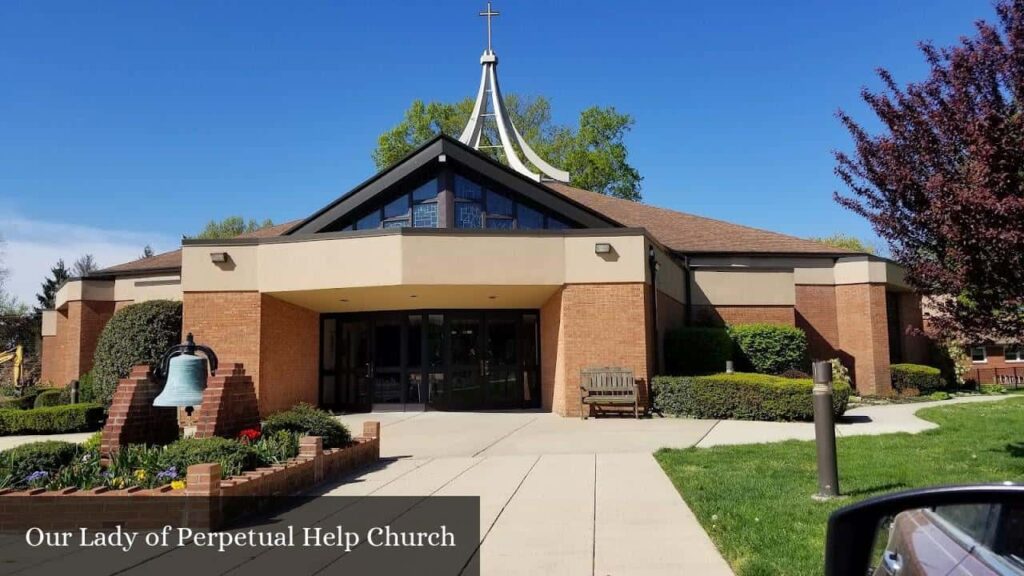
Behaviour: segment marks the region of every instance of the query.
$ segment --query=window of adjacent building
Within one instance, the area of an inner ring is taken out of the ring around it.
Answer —
[[[987,362],[987,357],[986,348],[983,346],[978,346],[976,347],[972,347],[970,352],[971,358],[972,363],[983,363]]]
[[[1004,357],[1007,362],[1024,362],[1024,346],[1018,344],[1016,345],[1007,345],[1004,349]]]
[[[419,228],[434,228],[438,227],[438,184],[436,179],[432,179],[427,182],[416,189],[412,193],[413,226]]]

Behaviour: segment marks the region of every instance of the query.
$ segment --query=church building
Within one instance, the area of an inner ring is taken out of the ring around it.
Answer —
[[[665,371],[664,334],[680,326],[767,322],[794,325],[806,331],[813,359],[840,358],[850,369],[860,394],[883,394],[890,391],[889,363],[926,361],[926,342],[906,329],[922,327],[920,300],[903,281],[902,269],[888,260],[807,240],[598,194],[571,186],[572,175],[549,164],[529,146],[509,117],[499,85],[496,53],[489,46],[481,58],[481,82],[472,114],[459,139],[440,135],[303,219],[227,240],[183,240],[180,249],[101,270],[68,282],[56,295],[56,308],[43,314],[43,380],[61,386],[90,370],[98,336],[113,313],[125,305],[157,298],[183,301],[183,332],[214,349],[222,361],[242,362],[254,381],[263,415],[306,402],[341,411],[535,409],[578,416],[580,370],[597,366],[632,368],[646,401],[650,378]],[[507,165],[479,151],[483,145],[500,146]],[[485,123],[500,142],[484,144]]]

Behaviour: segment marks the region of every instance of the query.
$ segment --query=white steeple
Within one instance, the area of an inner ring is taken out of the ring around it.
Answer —
[[[500,14],[492,9],[489,1],[486,10],[479,15],[487,18],[488,44],[480,60],[482,67],[481,81],[476,100],[471,116],[459,140],[463,143],[479,150],[485,117],[491,117],[495,119],[501,146],[510,166],[518,172],[532,179],[539,181],[545,176],[556,181],[569,182],[570,176],[568,172],[555,168],[543,160],[527,143],[513,124],[503,101],[498,83],[496,71],[498,60],[491,46],[491,18]],[[512,144],[512,137],[529,161],[540,170],[542,174],[535,173],[523,163]]]

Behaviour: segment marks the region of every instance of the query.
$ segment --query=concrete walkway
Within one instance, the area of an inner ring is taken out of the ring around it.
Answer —
[[[523,411],[455,413],[434,412],[361,414],[339,417],[356,431],[366,419],[382,422],[382,457],[387,459],[382,466],[342,481],[328,493],[342,495],[473,495],[481,497],[481,565],[483,574],[677,574],[729,575],[731,570],[651,454],[661,447],[680,448],[814,439],[813,424],[654,418],[642,420],[611,418],[583,420],[544,413]],[[837,427],[840,436],[922,431],[936,426],[913,415],[916,411],[930,406],[1001,400],[1003,396],[962,398],[950,401],[864,407],[851,410]]]
[[[363,414],[341,417],[353,430],[371,418],[382,422],[382,457],[389,459],[384,465],[341,482],[327,493],[334,495],[479,495],[481,504],[481,544],[479,552],[483,575],[534,574],[581,575],[674,574],[731,575],[731,570],[651,454],[660,447],[681,437],[691,444],[697,442],[716,422],[678,419],[608,419],[581,421],[538,412],[493,412],[459,413],[428,412]]]

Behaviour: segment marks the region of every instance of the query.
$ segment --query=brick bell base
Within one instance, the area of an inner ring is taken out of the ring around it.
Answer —
[[[114,394],[107,421],[101,433],[101,453],[105,458],[130,444],[163,445],[176,440],[179,435],[176,410],[172,408],[155,408],[152,403],[163,387],[156,381],[147,365],[138,365],[133,368],[129,376],[119,382]]]
[[[203,395],[202,408],[199,412],[196,427],[196,438],[206,438],[216,436],[228,438],[236,438],[242,430],[260,427],[260,421],[257,398],[252,378],[246,375],[243,363],[221,363],[215,376],[210,377]]]

